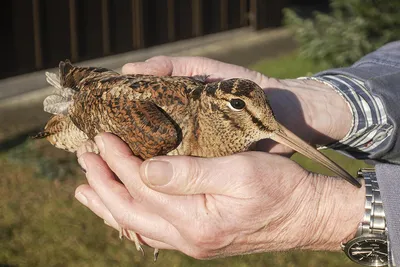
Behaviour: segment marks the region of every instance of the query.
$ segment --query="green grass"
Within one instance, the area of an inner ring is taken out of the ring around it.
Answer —
[[[76,186],[86,181],[73,155],[54,148],[42,140],[29,140],[23,144],[0,154],[0,168],[1,172],[0,187],[0,266],[157,266],[230,266],[234,267],[259,266],[303,266],[312,267],[355,266],[342,253],[304,252],[266,253],[206,261],[198,261],[174,251],[162,251],[158,262],[153,263],[151,250],[146,249],[147,257],[143,258],[129,241],[120,241],[116,231],[104,225],[103,221],[76,201],[73,196]],[[318,71],[322,68],[304,60],[298,59],[294,53],[275,60],[261,61],[252,67],[270,76],[291,78]],[[353,173],[364,163],[352,160],[328,150],[329,156]],[[292,158],[308,169],[317,172],[326,172],[326,170],[301,156],[295,154]]]
[[[295,51],[293,52],[275,59],[267,60],[261,60],[248,67],[250,68],[259,71],[270,77],[279,78],[296,78],[302,76],[308,76],[328,68],[328,66],[323,64],[317,64],[305,59],[298,57],[297,52]]]

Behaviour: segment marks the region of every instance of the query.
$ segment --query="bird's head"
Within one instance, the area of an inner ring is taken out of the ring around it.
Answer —
[[[240,131],[248,136],[253,136],[256,141],[265,138],[269,138],[271,133],[277,130],[279,126],[276,121],[272,110],[262,88],[254,82],[246,79],[234,78],[207,84],[199,96],[202,103],[202,109],[205,109],[205,113],[214,118],[216,117],[224,122],[224,126],[230,128],[229,131],[234,132]]]
[[[309,158],[318,162],[359,188],[360,186],[359,182],[343,169],[309,144],[305,142],[290,131],[276,120],[267,98],[262,88],[254,82],[246,79],[229,79],[221,81],[207,84],[203,90],[197,94],[200,101],[200,112],[209,117],[208,121],[212,121],[209,125],[210,128],[214,127],[214,133],[224,135],[230,138],[227,142],[233,141],[243,145],[248,145],[248,141],[252,143],[262,139],[269,138],[277,142],[287,146]]]

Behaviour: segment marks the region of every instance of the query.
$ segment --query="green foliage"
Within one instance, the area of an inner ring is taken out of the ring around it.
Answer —
[[[341,67],[350,65],[359,59],[364,55],[382,46],[383,44],[400,39],[400,1],[396,0],[331,0],[331,14],[326,14],[319,12],[315,12],[312,18],[303,19],[292,9],[284,9],[284,23],[294,31],[297,40],[300,46],[300,55],[318,62],[324,62],[334,67]]]

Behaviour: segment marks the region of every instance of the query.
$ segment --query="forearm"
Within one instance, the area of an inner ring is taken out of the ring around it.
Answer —
[[[357,158],[376,160],[374,161],[381,162],[400,163],[400,145],[398,132],[400,117],[400,111],[397,106],[400,101],[400,41],[388,44],[374,52],[367,55],[353,65],[349,67],[327,70],[313,75],[316,77],[338,77],[342,76],[346,79],[354,79],[359,81],[363,84],[366,95],[362,93],[354,96],[359,99],[349,100],[355,103],[363,101],[368,104],[372,102],[373,113],[364,112],[361,116],[370,115],[370,121],[378,117],[377,123],[369,128],[362,129],[361,124],[359,136],[365,140],[359,140],[355,143],[348,146],[348,148],[340,148]]]
[[[315,145],[325,145],[339,140],[345,137],[348,133],[352,125],[352,118],[351,111],[347,102],[340,95],[327,85],[316,81],[310,80],[290,79],[284,80],[268,79],[263,87],[269,99],[278,121],[287,127],[306,141]]]

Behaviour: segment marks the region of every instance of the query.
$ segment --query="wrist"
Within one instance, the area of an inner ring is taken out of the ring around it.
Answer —
[[[272,79],[264,79],[262,86],[271,102],[272,107],[278,120],[284,125],[306,141],[312,144],[323,145],[337,141],[345,137],[352,127],[352,116],[351,109],[346,101],[331,87],[321,82],[307,79],[286,79],[282,80]]]
[[[341,243],[345,243],[354,237],[357,231],[359,225],[363,218],[365,210],[365,189],[363,180],[361,188],[356,188],[339,179],[336,179],[317,174],[311,173],[309,178],[312,184],[308,186],[308,190],[313,191],[306,195],[310,196],[309,205],[302,205],[304,217],[303,218],[308,221],[309,226],[302,240],[302,248],[314,250],[329,250],[336,251],[341,249]]]

